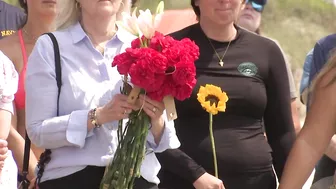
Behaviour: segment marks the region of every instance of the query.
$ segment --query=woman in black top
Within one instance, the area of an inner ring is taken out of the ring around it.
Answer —
[[[178,117],[175,123],[177,132],[181,145],[180,149],[169,150],[157,155],[162,165],[162,170],[160,176],[161,183],[159,187],[163,189],[215,189],[219,188],[234,189],[276,189],[276,180],[272,167],[272,163],[279,178],[281,177],[284,165],[295,138],[295,134],[291,115],[289,86],[285,62],[279,47],[271,40],[254,34],[240,28],[234,24],[240,11],[245,4],[245,0],[192,0],[191,4],[199,18],[200,22],[172,34],[173,38],[180,39],[188,37],[195,41],[200,48],[200,58],[195,63],[197,70],[197,84],[190,99],[180,102],[176,102]],[[229,99],[225,113],[220,113],[214,117],[214,133],[217,155],[219,175],[219,179],[214,177],[213,161],[208,124],[208,113],[201,106],[197,100],[197,95],[200,85],[204,86],[206,84],[212,84],[220,87],[228,94]],[[262,129],[265,125],[268,141],[266,140]]]

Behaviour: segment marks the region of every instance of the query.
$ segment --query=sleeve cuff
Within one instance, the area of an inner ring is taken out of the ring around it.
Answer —
[[[153,134],[150,132],[149,132],[147,137],[147,141],[149,145],[153,150],[154,152],[159,153],[164,151],[167,149],[175,149],[179,147],[180,147],[180,143],[177,137],[174,126],[174,121],[171,121],[165,120],[165,127],[159,144],[157,145],[155,142]]]
[[[193,183],[200,177],[204,174],[206,173],[206,171],[203,167],[199,166],[190,176],[189,181],[190,179],[191,183]]]
[[[85,143],[85,139],[89,136],[92,136],[93,134],[93,130],[92,130],[88,132],[87,128],[87,124],[88,114],[89,110],[82,110],[80,111],[74,111],[70,116],[67,130],[66,131],[66,138],[68,142],[80,148],[83,148]]]

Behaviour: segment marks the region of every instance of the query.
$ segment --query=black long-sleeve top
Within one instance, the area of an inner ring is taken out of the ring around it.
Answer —
[[[256,35],[236,26],[238,31],[236,39],[232,41],[224,58],[224,66],[222,67],[218,64],[219,60],[199,24],[195,24],[172,34],[175,39],[190,38],[200,47],[200,57],[195,63],[197,70],[197,84],[190,98],[182,102],[176,101],[178,118],[175,122],[176,131],[181,143],[181,148],[166,151],[157,155],[162,166],[160,177],[163,188],[185,189],[191,187],[194,181],[206,172],[214,175],[212,151],[209,134],[209,116],[197,100],[197,95],[200,85],[211,84],[221,87],[227,94],[229,98],[227,105],[226,112],[215,115],[213,125],[217,156],[219,175],[221,179],[228,175],[237,175],[250,172],[262,172],[272,170],[273,163],[277,174],[281,178],[285,162],[294,141],[295,137],[290,105],[290,93],[285,61],[279,48],[272,40]],[[229,43],[210,40],[220,57],[222,56]],[[266,131],[267,141],[263,132],[263,125]]]

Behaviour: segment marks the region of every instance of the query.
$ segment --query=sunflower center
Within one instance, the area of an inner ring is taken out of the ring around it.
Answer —
[[[213,95],[208,95],[205,99],[206,101],[210,101],[210,104],[211,106],[215,103],[216,106],[218,106],[219,98],[217,96]]]

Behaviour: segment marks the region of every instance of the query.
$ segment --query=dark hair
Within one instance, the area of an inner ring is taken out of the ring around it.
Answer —
[[[191,5],[197,17],[199,18],[201,13],[200,12],[200,8],[199,7],[195,5],[195,1],[197,0],[191,0]]]
[[[23,8],[25,13],[27,14],[28,13],[28,9],[27,2],[26,2],[23,0],[19,0],[19,5],[20,3],[21,8]]]

